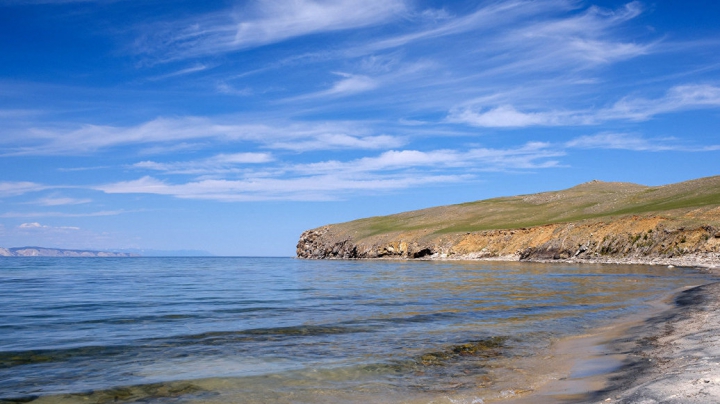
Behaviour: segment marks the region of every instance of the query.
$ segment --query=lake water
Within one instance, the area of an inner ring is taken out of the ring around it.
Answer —
[[[523,388],[522,359],[536,356],[558,338],[579,333],[647,308],[646,304],[684,285],[704,283],[703,275],[688,270],[641,266],[480,262],[310,261],[279,258],[0,258],[0,402],[71,403],[141,402],[146,403],[371,403],[398,402],[439,403],[477,403]]]

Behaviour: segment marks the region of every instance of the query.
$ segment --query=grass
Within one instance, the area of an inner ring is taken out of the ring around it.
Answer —
[[[437,207],[385,216],[367,218],[336,225],[343,231],[353,233],[356,240],[391,233],[423,230],[431,234],[441,234],[532,227],[555,223],[562,223],[624,215],[662,215],[669,218],[682,216],[693,209],[720,206],[720,175],[686,182],[656,187],[625,183],[589,182],[566,190],[519,196],[496,198],[453,205]]]

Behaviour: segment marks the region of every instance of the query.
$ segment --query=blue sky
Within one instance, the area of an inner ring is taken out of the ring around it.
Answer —
[[[526,0],[492,1],[334,0],[196,1],[171,0],[0,0],[0,247],[35,245],[63,248],[104,249],[204,250],[216,255],[291,256],[301,231],[329,223],[492,197],[561,189],[594,179],[657,185],[720,174],[720,6],[717,2]]]

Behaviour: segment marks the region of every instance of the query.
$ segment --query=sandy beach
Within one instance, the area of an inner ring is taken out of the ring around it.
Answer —
[[[546,369],[553,369],[553,374],[546,383],[534,389],[533,393],[508,402],[515,404],[584,403],[622,403],[631,404],[680,403],[720,403],[720,281],[685,289],[674,296],[665,307],[659,306],[647,318],[614,325],[590,334],[558,342],[546,360]]]
[[[720,283],[713,283],[685,290],[675,300],[676,307],[652,318],[633,328],[626,337],[609,343],[614,351],[626,355],[623,366],[611,376],[609,386],[594,394],[592,402],[635,403],[720,403],[720,310]]]

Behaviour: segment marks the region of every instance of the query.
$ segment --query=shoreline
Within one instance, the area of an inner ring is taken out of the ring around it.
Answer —
[[[490,262],[494,261],[507,262],[552,263],[593,264],[632,265],[643,265],[693,268],[699,270],[716,272],[720,273],[720,253],[688,254],[676,257],[648,257],[642,256],[620,257],[600,257],[586,258],[548,259],[532,258],[522,259],[519,254],[496,256],[484,256],[478,253],[447,256],[443,255],[437,255],[419,258],[411,258],[395,256],[371,258],[343,258],[327,257],[319,259],[315,258],[295,258],[304,260],[308,259],[312,260],[369,261],[406,261],[410,262],[417,261],[469,261]]]
[[[527,394],[498,402],[510,404],[584,404],[619,403],[623,404],[686,403],[703,403],[720,402],[720,280],[716,279],[698,286],[690,286],[662,298],[650,310],[582,335],[567,337],[556,342],[545,358],[539,359],[536,368],[539,372],[552,372],[563,376],[550,378]]]
[[[703,253],[701,254],[688,254],[675,257],[647,257],[641,256],[619,257],[603,257],[555,259],[543,259],[535,258],[521,259],[519,254],[491,257],[478,256],[477,254],[466,254],[462,255],[445,257],[441,256],[428,258],[428,260],[436,260],[440,261],[447,260],[490,261],[527,262],[553,263],[596,264],[635,265],[658,265],[676,267],[684,267],[705,270],[720,269],[720,253]]]
[[[604,403],[699,403],[720,402],[720,280],[688,289],[678,294],[674,300],[674,307],[651,317],[642,323],[630,329],[627,335],[607,343],[612,351],[625,356],[622,367],[609,375],[609,385],[605,389],[595,392],[591,398],[581,402]]]

